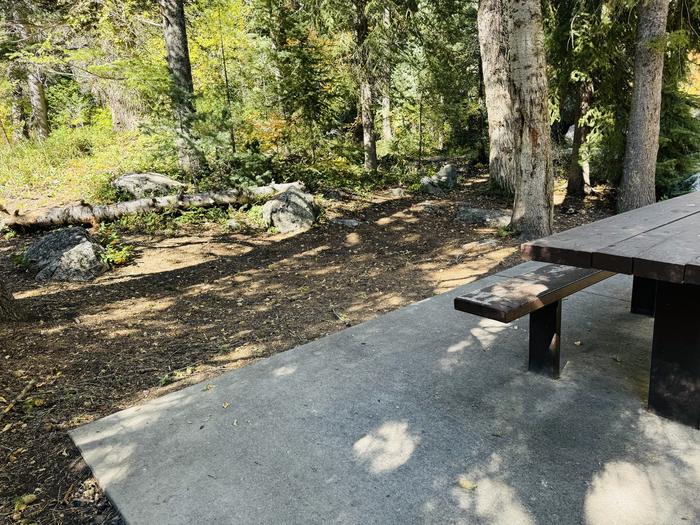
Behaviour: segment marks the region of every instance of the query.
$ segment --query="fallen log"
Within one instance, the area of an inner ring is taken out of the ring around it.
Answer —
[[[271,196],[291,188],[303,189],[304,185],[300,182],[283,184],[271,184],[267,186],[233,189],[220,192],[207,192],[144,198],[134,200],[94,206],[84,202],[78,204],[34,210],[25,214],[10,213],[0,206],[0,230],[2,227],[18,231],[34,231],[72,225],[94,225],[100,222],[111,221],[127,215],[167,209],[182,209],[233,205],[241,206],[261,197]]]

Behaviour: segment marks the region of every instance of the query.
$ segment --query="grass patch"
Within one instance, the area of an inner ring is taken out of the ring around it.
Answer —
[[[81,128],[58,128],[44,142],[28,141],[13,145],[0,147],[0,200],[32,200],[32,208],[83,199],[92,203],[111,202],[116,200],[116,193],[109,183],[112,179],[121,174],[134,171],[150,171],[173,172],[176,167],[165,160],[157,160],[152,139],[138,132],[115,132],[102,123]]]

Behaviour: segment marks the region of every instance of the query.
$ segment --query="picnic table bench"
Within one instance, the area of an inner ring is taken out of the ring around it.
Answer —
[[[605,278],[598,272],[630,274],[634,276],[630,311],[654,316],[654,323],[648,403],[651,410],[662,416],[700,428],[700,191],[624,213],[523,244],[520,249],[524,258],[560,265],[559,280],[542,281],[537,275],[521,276],[511,283],[503,282],[498,290],[492,285],[454,300],[457,309],[493,318],[500,307],[504,323],[528,312],[531,316],[530,353],[530,369],[547,371],[556,377],[558,373],[558,352],[560,295],[576,292],[595,282],[594,276]],[[545,357],[545,366],[539,366],[536,360]],[[556,329],[547,328],[554,317]],[[488,298],[488,308],[478,304]],[[590,271],[589,277],[583,277],[582,270]],[[544,344],[552,348],[543,353]]]
[[[503,322],[508,323],[530,313],[529,348],[529,370],[547,374],[555,378],[559,378],[561,327],[561,310],[563,298],[615,274],[611,272],[549,264],[527,273],[476,289],[465,295],[454,298],[454,309]]]

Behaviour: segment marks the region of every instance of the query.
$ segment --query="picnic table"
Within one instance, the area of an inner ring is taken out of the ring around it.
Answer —
[[[590,268],[633,275],[632,312],[654,315],[654,325],[648,402],[650,409],[662,416],[700,428],[700,191],[657,203],[523,244],[520,249],[525,258],[540,261],[583,268]]]

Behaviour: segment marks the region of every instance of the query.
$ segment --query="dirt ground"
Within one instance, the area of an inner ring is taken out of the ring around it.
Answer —
[[[464,181],[457,190],[438,198],[421,195],[394,197],[387,191],[362,196],[338,191],[326,195],[327,211],[320,225],[302,234],[223,234],[212,228],[168,238],[138,235],[124,237],[138,249],[136,261],[85,284],[39,284],[14,266],[10,255],[32,240],[26,236],[0,242],[0,275],[23,307],[34,316],[30,322],[0,325],[0,408],[4,408],[29,384],[27,395],[0,420],[0,521],[6,523],[120,523],[119,516],[103,496],[66,432],[70,429],[167,392],[253,362],[473,280],[519,262],[518,239],[500,236],[494,229],[475,227],[456,218],[459,204],[490,208],[507,208],[507,202],[489,195],[487,179],[475,176]],[[557,206],[554,218],[558,231],[611,214],[610,204],[604,193],[587,199],[584,207]],[[332,217],[355,218],[362,224],[352,229],[329,222]]]

